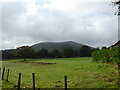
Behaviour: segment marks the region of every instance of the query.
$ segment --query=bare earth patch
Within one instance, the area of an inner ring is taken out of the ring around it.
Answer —
[[[45,65],[49,64],[49,65],[53,64],[57,64],[58,63],[53,63],[41,62],[31,62],[23,61],[19,61],[19,63],[28,63],[41,64],[47,64]],[[18,63],[18,61],[16,62],[11,62],[14,63]]]

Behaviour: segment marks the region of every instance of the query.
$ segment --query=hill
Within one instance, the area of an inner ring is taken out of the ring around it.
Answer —
[[[114,45],[110,46],[110,48],[116,46],[118,46],[119,45],[120,47],[120,40],[118,40]]]
[[[68,49],[78,50],[76,51],[80,50],[80,49],[84,44],[77,43],[72,41],[68,41],[64,42],[44,42],[36,44],[30,47],[34,48],[33,49],[37,51],[44,48],[44,49],[51,50],[55,49],[62,50],[66,49],[67,47],[67,49],[70,48]],[[92,48],[91,46],[90,48]],[[87,45],[86,44],[86,46],[87,46]]]
[[[44,42],[36,44],[32,46],[29,47],[34,48],[32,49],[36,51],[35,53],[37,53],[37,51],[38,51],[42,49],[47,49],[49,52],[49,55],[45,57],[68,57],[77,56],[78,55],[79,57],[78,53],[80,52],[80,48],[83,46],[86,46],[90,48],[91,49],[95,49],[86,45],[77,43],[72,41],[67,41],[65,42]],[[17,57],[15,56],[14,56],[16,49],[10,49],[6,50],[2,50],[2,59],[12,59]],[[68,52],[67,54],[63,56],[62,54],[64,49],[70,49],[78,51],[73,54],[74,53],[71,54],[70,52],[68,56]],[[50,51],[54,50],[54,49],[58,49],[58,50],[62,52],[56,55],[56,56],[52,53],[50,53]],[[37,54],[35,54],[35,57],[33,54],[33,57],[39,58],[37,57],[41,58],[43,56],[41,55],[42,56],[37,56]],[[82,53],[81,54],[82,56]]]

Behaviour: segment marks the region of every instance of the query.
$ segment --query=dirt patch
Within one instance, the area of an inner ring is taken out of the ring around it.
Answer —
[[[52,64],[56,64],[58,63],[53,63],[41,62],[32,62],[22,61],[18,61],[16,62],[11,62],[14,63],[19,63],[17,62],[22,63],[27,63],[40,64],[46,64],[51,65]]]
[[[39,64],[58,64],[56,63],[50,63],[40,62],[36,63]]]

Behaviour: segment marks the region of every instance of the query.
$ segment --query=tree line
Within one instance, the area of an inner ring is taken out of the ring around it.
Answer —
[[[81,47],[80,50],[74,50],[70,48],[67,48],[63,50],[54,49],[52,50],[42,49],[38,51],[36,51],[29,46],[23,46],[19,47],[13,51],[12,50],[12,54],[11,52],[7,52],[7,50],[2,50],[2,59],[16,59],[23,58],[25,62],[27,58],[28,59],[34,59],[49,58],[61,58],[76,57],[91,57],[91,55],[92,51],[94,50],[89,47],[84,45],[84,46]]]

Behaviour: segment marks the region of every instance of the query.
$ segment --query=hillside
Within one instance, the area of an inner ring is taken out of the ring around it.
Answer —
[[[36,44],[32,46],[31,47],[35,50],[37,51],[44,48],[44,49],[53,50],[54,49],[63,50],[67,48],[73,49],[74,50],[78,50],[76,51],[80,50],[80,49],[83,45],[84,44],[80,44],[72,41],[67,41],[65,42],[45,42]]]
[[[109,47],[119,46],[118,45],[120,46],[120,40],[118,41],[113,45]]]
[[[52,51],[54,49],[58,49],[59,51],[63,51],[65,49],[71,49],[75,50],[79,53],[81,47],[83,46],[87,46],[88,45],[80,44],[72,41],[68,41],[66,42],[44,42],[36,44],[32,46],[31,47],[36,51],[38,51],[42,49],[47,49],[48,51]],[[2,50],[2,59],[11,59],[16,58],[14,55],[14,53],[16,49],[10,49],[6,50]],[[48,54],[52,56],[50,57],[53,57],[53,53],[52,55],[50,54]],[[60,56],[59,54],[59,57],[64,57],[62,55]],[[89,48],[94,49],[92,47]],[[69,55],[71,56],[74,54]]]

